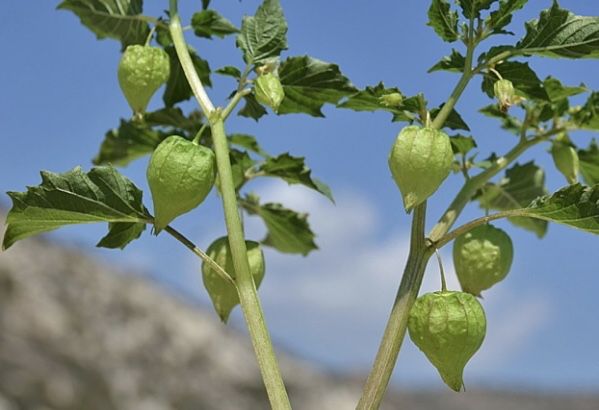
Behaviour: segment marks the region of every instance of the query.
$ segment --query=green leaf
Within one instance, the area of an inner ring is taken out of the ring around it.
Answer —
[[[557,1],[554,1],[552,7],[541,12],[540,18],[526,24],[526,36],[515,46],[515,52],[519,54],[531,54],[549,57],[581,58],[586,57],[595,58],[599,57],[599,17],[578,16],[560,7]]]
[[[395,87],[390,88],[386,88],[382,81],[375,86],[368,86],[363,90],[361,90],[354,94],[349,96],[338,105],[339,108],[343,108],[350,109],[354,111],[366,111],[371,112],[380,110],[392,112],[400,112],[399,108],[397,107],[385,105],[381,99],[383,96],[397,93],[398,94],[403,95],[399,89]]]
[[[251,196],[241,203],[245,210],[252,215],[258,215],[263,219],[268,231],[267,235],[262,242],[263,244],[274,248],[281,252],[306,255],[310,252],[318,248],[314,241],[315,235],[311,230],[307,220],[307,214],[301,214],[286,208],[277,203],[268,203],[260,205],[255,196]]]
[[[217,73],[225,76],[229,76],[234,78],[238,80],[240,79],[242,74],[240,70],[236,67],[232,66],[226,66],[215,70],[215,73]]]
[[[489,9],[493,3],[498,0],[457,0],[462,9],[463,15],[468,19],[472,18],[476,18],[480,17],[480,12],[483,10]]]
[[[454,130],[463,130],[470,131],[469,127],[462,118],[460,114],[453,108],[442,127],[447,128]],[[431,117],[434,118],[436,117],[444,105],[443,103],[440,107],[431,110]]]
[[[488,117],[501,119],[502,123],[502,128],[511,132],[518,135],[520,132],[521,127],[521,123],[519,119],[504,112],[500,110],[497,104],[491,104],[479,110],[482,114]]]
[[[519,215],[562,224],[584,231],[596,234],[599,234],[599,186],[597,185],[590,187],[579,184],[573,184],[561,189],[553,194],[542,197],[534,201],[529,207],[516,211]]]
[[[340,71],[338,66],[318,60],[308,56],[290,57],[282,63],[279,69],[279,76],[285,92],[285,98],[279,107],[278,114],[297,113],[305,113],[317,117],[325,117],[320,108],[326,103],[337,104],[341,98],[356,93],[357,89],[350,82]]]
[[[113,167],[94,167],[86,174],[78,167],[61,175],[45,171],[41,172],[42,184],[34,187],[28,187],[26,192],[8,192],[14,204],[6,219],[7,227],[3,241],[3,249],[7,249],[17,241],[41,233],[51,231],[66,225],[101,222],[118,223],[148,223],[151,219],[142,203],[142,192],[130,180],[123,176]]]
[[[473,137],[469,136],[455,135],[457,136],[451,136],[450,139],[451,144],[454,154],[458,154],[465,155],[473,149],[477,147],[476,142]]]
[[[557,79],[553,77],[549,76],[543,82],[545,90],[551,101],[555,103],[568,98],[572,96],[578,95],[587,91],[586,85],[582,84],[576,87],[571,87],[563,86],[561,82]]]
[[[319,192],[334,202],[330,188],[322,182],[317,182],[312,178],[310,169],[306,166],[304,157],[292,157],[288,152],[275,157],[270,157],[259,167],[258,172],[263,172],[265,176],[278,177],[290,184],[300,184]]]
[[[412,123],[417,117],[420,112],[421,108],[421,103],[423,101],[425,108],[427,104],[424,98],[423,94],[419,93],[420,94],[404,99],[402,103],[402,112],[394,114],[392,121],[395,122],[404,121]]]
[[[228,136],[230,144],[236,145],[244,148],[261,156],[265,158],[270,157],[260,146],[257,141],[255,137],[247,134],[243,134],[235,133]]]
[[[585,104],[573,115],[573,119],[577,124],[580,128],[592,130],[599,130],[599,92],[592,92]]]
[[[93,160],[93,163],[97,165],[106,164],[113,164],[119,166],[126,166],[132,161],[147,154],[151,153],[155,148],[169,134],[153,130],[145,123],[131,120],[129,121],[121,120],[119,128],[110,130],[106,133],[105,138],[101,145],[99,152]]]
[[[253,94],[249,94],[244,97],[245,103],[244,107],[238,111],[238,115],[244,117],[251,118],[257,121],[263,116],[267,114],[266,109],[258,102]]]
[[[442,39],[447,42],[453,42],[459,39],[458,26],[458,16],[457,12],[451,10],[449,2],[446,0],[433,0],[428,12],[429,21],[427,25],[431,26]]]
[[[279,0],[264,0],[257,10],[255,16],[245,16],[242,22],[241,31],[237,38],[237,46],[243,50],[244,57],[244,61],[249,64],[260,64],[273,57],[278,57],[283,50],[287,49],[287,40],[286,35],[288,27]]]
[[[500,0],[500,4],[498,10],[491,13],[489,18],[486,20],[487,26],[490,29],[496,34],[500,34],[504,33],[503,28],[511,23],[513,13],[524,7],[529,0]]]
[[[412,97],[408,98],[404,97],[400,90],[396,87],[386,88],[384,84],[381,82],[375,86],[369,86],[348,97],[338,104],[338,108],[350,109],[354,111],[366,111],[370,112],[379,111],[386,111],[393,114],[393,121],[411,121],[416,117],[412,114],[418,114],[419,108],[417,97]],[[403,96],[400,104],[393,105],[385,102],[385,97],[396,95]]]
[[[599,146],[594,138],[587,149],[578,149],[578,154],[580,165],[580,172],[587,185],[595,185],[599,183]]]
[[[534,200],[542,196],[547,194],[545,186],[545,175],[543,170],[537,166],[532,161],[522,165],[516,164],[511,168],[506,171],[505,176],[498,184],[488,184],[476,199],[478,199],[482,208],[503,211],[516,209],[528,206]],[[515,217],[509,219],[513,224],[534,232],[539,237],[543,237],[547,230],[547,225],[546,221],[532,220],[528,218]]]
[[[115,223],[109,223],[109,231],[107,235],[100,240],[96,246],[112,249],[123,249],[131,242],[136,239],[138,239],[146,228],[146,223],[126,223],[119,222]]]
[[[511,81],[516,89],[524,94],[527,98],[545,101],[549,100],[547,93],[543,87],[543,82],[539,79],[537,75],[530,67],[528,63],[517,62],[513,61],[508,61],[494,67],[501,75],[505,79]],[[482,90],[491,98],[495,98],[494,93],[494,85],[498,78],[493,73],[486,73],[482,83]]]
[[[132,44],[144,44],[150,30],[142,15],[143,0],[65,0],[58,5],[58,9],[70,10],[80,18],[82,24],[95,33],[99,39],[108,38],[112,38],[121,41],[123,49]]]
[[[454,49],[452,49],[452,53],[448,56],[443,57],[442,59],[428,70],[428,73],[444,70],[444,71],[457,72],[463,72],[465,65],[465,57],[460,53]]]
[[[239,30],[228,20],[215,11],[213,10],[204,10],[193,14],[191,24],[194,30],[194,32],[197,36],[211,39],[213,35],[223,38],[227,35],[239,32]]]
[[[192,92],[176,53],[174,46],[169,46],[164,49],[168,53],[170,60],[170,75],[164,92],[163,99],[166,106],[170,107],[179,102],[187,100],[192,97]],[[211,70],[207,61],[198,56],[196,52],[190,48],[189,50],[193,64],[203,84],[209,87],[211,86],[210,74]]]

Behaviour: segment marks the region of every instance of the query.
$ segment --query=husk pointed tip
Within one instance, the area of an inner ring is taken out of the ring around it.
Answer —
[[[447,386],[451,389],[456,392],[461,392],[464,386],[463,377],[463,371],[458,373],[460,374],[455,374],[447,375],[440,372],[443,380]]]

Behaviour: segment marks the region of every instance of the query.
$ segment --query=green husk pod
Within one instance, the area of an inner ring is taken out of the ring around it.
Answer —
[[[486,318],[483,308],[476,298],[468,293],[452,291],[443,291],[425,294],[417,299],[410,312],[408,323],[409,334],[411,339],[437,369],[443,380],[453,391],[460,391],[463,387],[463,372],[467,363],[480,347],[484,339],[486,331]]]
[[[488,289],[505,278],[509,272],[513,259],[513,245],[510,237],[506,232],[488,223],[477,227],[455,239],[453,250],[453,259],[456,273],[463,291],[479,297],[482,290]]]
[[[260,74],[256,79],[254,83],[254,93],[257,101],[269,107],[274,110],[276,113],[285,96],[285,93],[282,85],[277,75],[271,72]]]
[[[516,90],[513,84],[510,80],[504,79],[500,79],[494,83],[494,94],[498,102],[499,109],[503,112],[507,112],[511,106],[519,104],[524,101],[523,97],[517,94]]]
[[[203,283],[208,292],[214,307],[221,320],[226,323],[233,308],[239,304],[239,298],[237,290],[233,284],[223,278],[211,268],[209,264],[203,261],[202,268]],[[214,241],[205,252],[235,280],[236,274],[227,237],[221,237]],[[258,288],[264,276],[265,270],[265,266],[263,253],[260,244],[254,241],[246,241],[247,255],[251,274],[257,288]]]
[[[118,78],[121,89],[134,113],[139,115],[144,113],[151,98],[158,89],[168,80],[170,73],[170,67],[169,56],[162,48],[139,45],[131,45],[127,47],[122,56],[118,68]]]
[[[552,143],[551,154],[557,169],[564,175],[569,184],[575,184],[578,179],[578,173],[580,169],[580,164],[578,155],[576,151],[568,142],[567,138],[562,139],[557,139]]]
[[[152,155],[147,170],[147,177],[153,200],[155,216],[154,226],[156,234],[166,227],[171,221],[180,215],[190,211],[198,206],[206,197],[214,184],[216,172],[215,155],[210,148],[197,144],[179,136],[173,135],[161,142]]]
[[[408,126],[403,128],[397,137],[390,153],[388,162],[393,177],[401,192],[405,209],[408,213],[415,207],[423,202],[435,192],[450,173],[454,156],[449,137],[443,132],[433,128],[414,126]]]

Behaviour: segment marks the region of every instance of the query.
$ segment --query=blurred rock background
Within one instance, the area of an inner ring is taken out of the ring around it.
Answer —
[[[138,276],[103,264],[78,250],[54,244],[43,238],[26,240],[0,255],[0,410],[223,410],[267,409],[268,405],[250,343],[244,335],[221,324],[214,315]],[[470,391],[462,394],[446,392],[390,392],[384,408],[463,410],[475,409],[570,410],[599,410],[599,396],[534,394],[493,391]],[[282,368],[295,410],[341,410],[354,408],[359,395],[361,378],[330,374],[285,352],[284,347],[279,347]]]

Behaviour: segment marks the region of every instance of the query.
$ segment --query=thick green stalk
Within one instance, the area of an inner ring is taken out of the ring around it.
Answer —
[[[229,150],[222,118],[220,113],[216,113],[216,120],[211,119],[211,126],[214,148],[216,156],[219,179],[231,252],[236,274],[237,287],[241,305],[264,381],[272,408],[277,410],[291,409],[286,390],[279,369],[276,357],[265,322],[255,286],[249,267],[246,248],[233,180],[229,156]]]
[[[363,393],[357,406],[358,410],[373,410],[378,409],[385,393],[395,365],[405,335],[409,313],[420,289],[425,268],[430,257],[432,248],[426,244],[424,235],[425,215],[426,202],[416,208],[413,216],[410,252],[391,313],[371,371],[364,386]],[[473,76],[472,62],[476,43],[473,28],[473,19],[470,24],[464,69],[461,77],[447,101],[435,118],[430,126],[437,129],[441,129]]]
[[[404,272],[384,334],[371,371],[366,382],[362,396],[356,408],[357,410],[372,409],[378,409],[383,398],[395,365],[406,331],[409,312],[417,297],[422,281],[427,263],[431,255],[431,249],[427,246],[424,235],[426,207],[426,201],[415,208],[412,222],[410,250]]]
[[[184,38],[181,24],[177,9],[177,0],[170,0],[170,17],[169,30],[179,59],[190,86],[204,113],[210,122],[215,153],[226,224],[231,253],[236,275],[235,279],[241,306],[248,329],[272,409],[277,410],[289,410],[291,407],[279,368],[273,346],[264,319],[263,313],[249,266],[242,224],[238,210],[237,198],[234,186],[227,139],[225,133],[223,112],[219,109],[215,109],[204,89],[191,59],[187,45]],[[230,105],[228,112],[235,107]]]

